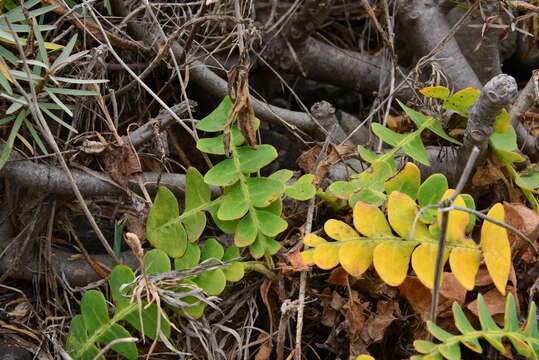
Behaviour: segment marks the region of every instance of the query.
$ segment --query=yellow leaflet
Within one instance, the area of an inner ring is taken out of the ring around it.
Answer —
[[[397,240],[391,240],[389,241],[385,241],[375,247],[373,254],[373,261],[375,269],[383,281],[392,286],[397,286],[401,284],[406,277],[411,254],[417,244],[416,242]]]
[[[455,210],[451,210],[449,213],[448,220],[447,233],[446,237],[448,242],[459,242],[464,240],[465,231],[469,221],[469,214],[463,211]],[[453,205],[462,207],[466,207],[464,199],[460,195],[454,200]],[[446,199],[453,195],[455,191],[454,189],[449,189],[443,194],[442,200]],[[437,218],[438,224],[441,224],[442,213],[438,213]]]
[[[402,170],[392,178],[384,183],[384,187],[386,194],[390,194],[394,191],[399,191],[408,195],[415,198],[420,185],[421,177],[420,171],[418,167],[413,163],[407,162]]]
[[[434,287],[435,267],[436,259],[438,248],[438,244],[428,243],[423,243],[416,248],[412,255],[412,267],[416,273],[420,281],[427,287],[431,289]],[[449,252],[445,249],[442,264],[442,270],[448,258]]]
[[[357,201],[353,210],[353,220],[355,228],[362,234],[368,237],[392,236],[392,231],[382,211],[378,207],[361,201]]]
[[[9,68],[3,59],[0,62],[0,71],[4,76],[6,79],[12,83],[14,83],[14,82],[13,78],[9,72]]]
[[[314,264],[314,249],[309,249],[301,252],[302,259],[305,265],[310,265]]]
[[[462,246],[453,249],[450,254],[449,259],[450,266],[453,273],[461,285],[467,290],[473,290],[475,283],[475,278],[479,268],[480,262],[480,252],[478,247],[472,239],[466,239]]]
[[[368,355],[361,355],[357,356],[355,360],[375,360],[372,356]]]
[[[324,225],[324,229],[327,235],[333,239],[342,241],[343,240],[349,240],[358,239],[359,237],[358,233],[349,225],[342,221],[333,219],[329,219]]]
[[[328,241],[312,233],[311,233],[307,235],[303,238],[304,245],[311,247],[315,247]]]
[[[334,267],[339,264],[339,256],[338,258],[339,251],[339,247],[343,244],[339,242],[327,242],[316,247],[313,258],[316,265],[320,268],[326,270],[332,269]]]
[[[480,246],[483,252],[487,268],[496,287],[502,295],[505,295],[505,288],[509,275],[511,264],[511,252],[506,229],[492,223],[486,220],[484,220],[481,230],[481,237]],[[490,210],[487,215],[492,218],[503,223],[505,218],[503,205],[497,202]]]
[[[413,223],[417,213],[418,212],[417,205],[413,199],[407,195],[394,190],[390,195],[388,200],[387,209],[389,222],[394,230],[403,238],[407,240],[412,227]],[[425,224],[419,221],[417,221],[414,237],[415,239],[422,238],[431,238],[430,234]]]
[[[372,264],[373,250],[377,244],[375,241],[361,240],[357,240],[355,241],[350,241],[345,243],[340,247],[339,254],[339,259],[342,266],[350,275],[357,277],[364,273]]]
[[[419,90],[420,93],[424,95],[432,98],[436,98],[440,99],[445,100],[449,97],[450,93],[449,89],[447,87],[441,86],[433,86],[429,87],[426,87]]]

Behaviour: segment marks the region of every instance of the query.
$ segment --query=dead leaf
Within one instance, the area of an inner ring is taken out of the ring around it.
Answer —
[[[288,261],[289,261],[292,266],[292,271],[296,272],[309,271],[311,267],[305,264],[301,255],[299,248],[297,248],[287,254]]]
[[[249,71],[249,62],[247,56],[241,55],[239,64],[227,72],[229,94],[233,97],[234,103],[231,111],[227,118],[225,125],[223,137],[225,152],[228,157],[230,146],[230,132],[234,119],[237,118],[238,127],[250,146],[255,149],[257,148],[256,139],[256,131],[254,123],[255,119],[254,110],[251,103],[249,93],[248,75]]]
[[[102,142],[89,140],[85,139],[79,149],[84,153],[87,154],[99,154],[103,152],[107,147],[107,144]]]
[[[271,355],[272,349],[272,344],[270,340],[266,340],[262,345],[258,351],[255,357],[255,360],[269,360]],[[263,337],[261,338],[267,337],[267,335],[261,334],[260,333],[259,338]]]
[[[23,318],[30,312],[32,308],[30,304],[28,302],[24,301],[16,305],[15,308],[7,313],[8,317],[12,318],[19,319],[19,320]]]
[[[328,152],[318,163],[316,169],[313,170],[322,149],[322,145],[318,145],[303,153],[297,160],[298,166],[306,173],[314,172],[315,176],[313,183],[316,187],[321,185],[328,171],[329,167],[341,160],[342,157],[354,149],[354,145],[329,145]]]
[[[464,304],[466,296],[467,291],[458,281],[455,276],[451,273],[445,272],[442,283],[440,289],[440,294],[447,299],[452,301],[456,301],[461,304]]]
[[[431,294],[430,290],[423,285],[417,277],[408,276],[405,280],[399,287],[400,295],[406,299],[410,304],[415,312],[419,314],[424,321],[430,320],[431,302]]]
[[[399,306],[397,301],[391,300],[389,301],[378,301],[375,314],[371,317],[369,319],[366,324],[368,333],[373,342],[378,342],[382,340],[385,334],[386,330],[396,318],[393,313],[398,313]]]
[[[486,186],[497,183],[499,181],[505,179],[503,172],[498,168],[493,165],[489,160],[486,165],[478,168],[475,172],[472,178],[472,184],[475,186]]]
[[[489,285],[493,283],[493,281],[488,271],[484,265],[482,265],[478,271],[475,281],[475,286],[485,286]]]
[[[503,204],[505,212],[505,222],[519,230],[532,241],[537,241],[539,234],[539,216],[536,212],[520,203],[512,203],[504,202]],[[529,246],[526,241],[521,239],[512,232],[508,231],[509,239],[511,243],[511,249],[513,254],[518,254],[524,252]]]
[[[329,278],[325,281],[327,282],[334,285],[345,286],[349,285],[348,284],[349,275],[343,268],[339,266],[331,271]]]
[[[104,153],[103,160],[105,169],[116,182],[123,187],[127,187],[128,177],[131,175],[143,172],[137,155],[128,144],[122,144],[124,145],[109,149],[109,150]]]

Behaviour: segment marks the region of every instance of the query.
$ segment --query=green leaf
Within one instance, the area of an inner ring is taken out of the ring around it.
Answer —
[[[387,128],[380,124],[376,123],[372,123],[371,127],[374,134],[388,144],[395,147],[407,136],[402,134],[397,133],[392,130]]]
[[[418,202],[421,208],[430,205],[437,204],[441,199],[444,194],[448,188],[448,184],[447,179],[444,175],[440,174],[433,174],[422,183],[418,190],[417,197]],[[437,209],[433,208],[434,209],[428,209],[423,212],[421,219],[424,223],[431,224],[436,220]]]
[[[428,160],[428,155],[421,139],[420,133],[417,130],[416,132],[409,134],[410,139],[404,144],[402,148],[405,154],[409,156],[415,160],[425,165],[430,165],[429,158]]]
[[[265,255],[271,256],[277,253],[281,247],[281,244],[273,239],[263,235],[259,233],[255,241],[249,248],[250,253],[253,258],[258,259]]]
[[[439,327],[435,324],[428,320],[427,325],[428,329],[431,334],[437,339],[443,342],[450,340],[454,335],[446,331]]]
[[[132,337],[131,335],[125,328],[118,324],[112,324],[107,330],[99,339],[98,341],[102,343],[107,344],[115,340],[125,338]],[[113,350],[130,360],[134,360],[138,358],[138,351],[136,345],[132,342],[122,342],[124,343],[119,343],[112,346]]]
[[[59,67],[61,67],[62,63],[67,60],[73,50],[75,44],[77,39],[77,33],[75,33],[71,38],[68,43],[62,50],[62,52],[58,56],[54,62],[51,67],[54,73]]]
[[[0,157],[0,169],[3,168],[8,159],[13,147],[14,142],[17,134],[21,126],[24,119],[26,118],[27,112],[26,110],[21,110],[18,114],[14,123],[11,129],[8,139]]]
[[[250,211],[245,217],[241,219],[236,228],[234,236],[234,242],[236,246],[240,247],[244,247],[250,245],[255,241],[257,234],[257,226],[254,219]]]
[[[222,245],[214,238],[210,238],[205,241],[201,254],[201,262],[209,261],[212,263],[216,262],[216,260],[221,260],[224,255],[224,249]]]
[[[277,158],[278,155],[276,150],[273,146],[269,145],[260,145],[258,149],[254,150],[249,147],[244,146],[236,149],[240,164],[240,168],[241,172],[246,173],[253,173],[259,171],[263,167],[267,165]]]
[[[452,343],[447,343],[439,345],[438,349],[443,356],[447,359],[452,360],[461,360],[461,354],[460,347],[458,342],[454,342]]]
[[[177,201],[173,193],[165,187],[159,187],[153,206],[149,212],[146,224],[146,231],[149,242],[156,248],[164,250],[169,256],[174,258],[182,256],[185,252],[187,244],[187,236],[182,224],[178,222],[168,223],[179,217],[179,210]]]
[[[204,178],[196,168],[190,167],[187,171],[186,177],[185,198],[185,211],[189,211],[208,203],[211,199],[211,190],[208,185],[204,182]],[[191,216],[183,218],[183,223],[185,227],[189,242],[197,241],[205,229],[206,223],[206,217],[205,212],[201,211]]]
[[[220,135],[210,138],[203,138],[198,140],[196,146],[200,151],[211,154],[220,155],[225,155],[224,142],[224,135]],[[236,124],[231,127],[231,134],[230,141],[233,146],[239,146],[245,142],[245,139]]]
[[[210,114],[199,121],[196,126],[197,129],[208,132],[214,132],[223,131],[226,123],[227,118],[231,111],[233,106],[233,102],[229,96],[225,96],[221,102]]]
[[[259,177],[253,178],[247,178],[246,183],[249,194],[251,204],[257,207],[264,207],[268,206],[275,200],[280,197],[284,189],[283,185],[280,181],[267,178]]]
[[[212,208],[211,207],[210,211],[213,221],[222,232],[229,234],[233,234],[236,230],[236,228],[239,222],[239,220],[232,220],[230,221],[220,220],[217,215],[218,210],[218,206],[216,206]]]
[[[72,319],[70,324],[68,338],[67,336],[66,350],[72,357],[75,352],[87,342],[88,338],[87,332],[82,315],[75,315]],[[93,360],[99,354],[99,349],[94,345],[90,345],[88,349],[80,356],[76,359],[85,360]],[[102,355],[97,359],[102,360],[106,359]]]
[[[242,279],[244,275],[244,264],[238,261],[234,261],[227,265],[223,270],[227,281],[234,282],[238,281]],[[240,257],[239,249],[235,246],[231,246],[226,249],[222,260],[226,262]]]
[[[95,96],[99,95],[99,93],[95,91],[64,88],[51,88],[45,87],[44,90],[49,94],[59,94],[63,95],[82,96]]]
[[[386,202],[387,196],[382,192],[376,191],[369,188],[365,188],[355,194],[350,198],[349,203],[351,207],[355,206],[358,201],[360,201],[377,206],[380,206]]]
[[[226,285],[226,278],[224,273],[222,269],[217,269],[213,270],[206,271],[194,279],[192,280],[209,295],[215,296],[220,294],[224,289]]]
[[[233,159],[225,159],[217,164],[208,171],[204,176],[204,180],[207,184],[217,186],[226,186],[234,184],[239,178],[239,174],[236,169]]]
[[[302,201],[308,200],[315,196],[316,189],[312,183],[314,180],[314,175],[310,174],[307,174],[302,176],[297,180],[295,184],[286,188],[285,193],[288,196],[294,199]]]
[[[506,131],[502,133],[498,133],[494,132],[489,138],[489,142],[491,146],[498,150],[513,151],[518,149],[516,133],[513,127],[509,127]]]
[[[341,181],[336,181],[329,185],[329,186],[327,190],[339,198],[347,200],[354,192],[358,190],[358,188],[353,182]]]
[[[288,227],[288,223],[280,217],[270,212],[256,209],[255,212],[256,219],[258,220],[259,229],[261,233],[269,237],[273,237],[284,231]]]
[[[107,304],[103,294],[99,291],[95,290],[88,290],[81,299],[80,307],[82,316],[83,316],[85,326],[89,333],[92,334],[98,329],[110,321]]]
[[[361,145],[357,145],[357,149],[360,156],[363,160],[371,164],[379,160],[382,155],[374,153]]]
[[[175,270],[186,270],[190,269],[194,267],[198,264],[200,260],[201,252],[199,246],[195,243],[188,243],[187,248],[185,253],[182,257],[174,259],[174,266]]]
[[[113,270],[110,277],[109,283],[113,300],[119,305],[127,305],[131,300],[127,297],[122,296],[120,292],[120,287],[124,284],[133,282],[135,278],[133,271],[128,267],[124,265],[116,265]]]
[[[223,196],[217,215],[219,219],[224,220],[233,220],[242,218],[246,214],[249,209],[250,204],[248,194],[244,193],[243,189],[242,184],[238,183],[231,187],[229,191]]]
[[[492,318],[489,312],[486,304],[482,295],[478,293],[479,314],[479,318],[481,325],[482,329],[489,331],[498,331],[500,330],[493,319]]]
[[[413,344],[416,350],[417,351],[421,353],[425,354],[429,353],[435,349],[437,345],[431,342],[423,340],[414,340]]]
[[[275,180],[276,180],[284,184],[291,179],[294,174],[293,171],[286,169],[281,169],[267,177],[270,179]]]
[[[144,265],[145,263],[147,275],[150,275],[158,273],[171,272],[171,266],[170,259],[167,254],[163,251],[159,249],[152,249],[144,255],[143,260]]]

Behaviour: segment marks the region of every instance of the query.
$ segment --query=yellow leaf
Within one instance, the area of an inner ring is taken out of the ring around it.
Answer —
[[[9,68],[8,66],[2,58],[0,61],[0,71],[4,76],[6,79],[12,83],[14,83],[14,82],[13,78],[9,72]]]
[[[361,355],[357,356],[355,360],[374,360],[376,359],[369,355]]]
[[[310,233],[305,236],[303,240],[304,244],[305,245],[311,247],[315,247],[328,241],[312,233]]]
[[[408,265],[410,261],[410,256],[414,248],[418,244],[415,242],[396,240],[392,240],[390,241],[385,241],[375,247],[373,254],[373,261],[375,269],[383,281],[392,286],[397,286],[401,284],[406,277],[408,270]]]
[[[428,97],[436,98],[444,100],[448,98],[450,94],[450,92],[448,88],[443,86],[432,86],[430,87],[426,87],[419,90],[420,93]]]
[[[420,185],[421,178],[421,174],[419,168],[413,163],[407,162],[402,170],[392,178],[384,183],[384,187],[386,194],[390,194],[394,191],[398,191],[406,194],[415,199]]]
[[[303,262],[307,265],[311,265],[314,264],[314,249],[308,249],[306,250],[305,250],[300,253],[302,257]]]
[[[509,115],[506,109],[505,108],[497,115],[495,125],[495,132],[501,134],[506,132],[511,126],[509,119]]]
[[[57,43],[44,42],[44,45],[46,49],[51,50],[56,50],[64,48],[64,46],[63,45],[55,44]],[[13,41],[5,37],[0,37],[0,41],[11,44],[17,44]],[[21,45],[26,45],[27,39],[25,38],[18,38],[19,42],[20,40]],[[33,43],[37,44],[37,41]]]
[[[417,205],[413,199],[407,195],[394,190],[389,197],[387,207],[389,222],[394,230],[403,238],[407,239],[412,228],[413,223],[418,211]],[[419,221],[417,221],[414,237],[415,239],[424,238],[431,238],[430,234],[425,224]]]
[[[423,243],[418,246],[413,253],[411,263],[412,263],[412,267],[416,273],[420,281],[428,288],[432,289],[434,286],[435,266],[438,248],[438,244],[428,243]],[[448,258],[449,253],[446,248],[443,258],[442,269]]]
[[[336,266],[339,262],[339,256],[338,258],[339,251],[339,247],[343,244],[339,242],[327,242],[316,247],[314,251],[314,257],[313,255],[314,262],[318,267],[324,270],[329,270]]]
[[[453,249],[450,254],[449,259],[450,266],[453,273],[461,285],[467,290],[473,290],[475,283],[475,278],[479,268],[480,262],[480,252],[477,245],[473,240],[467,239],[462,245]]]
[[[372,264],[373,251],[378,242],[365,240],[357,240],[355,241],[350,241],[345,243],[340,247],[339,254],[339,259],[342,266],[350,275],[357,277],[364,273]]]
[[[494,224],[486,220],[484,220],[481,230],[481,237],[480,246],[483,252],[487,268],[496,287],[502,295],[505,295],[505,288],[509,275],[511,264],[511,252],[506,229],[500,226]],[[504,209],[501,203],[496,203],[490,210],[487,215],[492,218],[501,222],[505,220]]]
[[[384,214],[378,207],[361,201],[357,201],[353,210],[353,220],[355,228],[362,234],[369,237],[392,236],[392,232]]]
[[[465,231],[468,224],[470,218],[468,213],[458,210],[450,210],[448,217],[447,233],[446,237],[448,242],[459,242],[464,240]],[[463,207],[467,207],[464,200],[459,194],[453,202],[453,205]],[[442,200],[448,199],[450,197],[455,193],[455,189],[449,189],[443,194]],[[438,224],[441,224],[442,213],[438,213],[437,218]]]
[[[324,224],[324,229],[327,235],[333,239],[342,241],[343,240],[351,240],[358,239],[359,235],[351,226],[340,220],[330,219]]]

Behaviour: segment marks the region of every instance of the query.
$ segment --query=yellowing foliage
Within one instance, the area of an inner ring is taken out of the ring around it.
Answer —
[[[418,212],[418,205],[410,196],[395,190],[390,193],[387,202],[387,218],[379,207],[358,200],[353,209],[353,227],[340,220],[329,219],[324,226],[325,233],[335,241],[328,241],[314,234],[305,235],[304,243],[313,248],[303,252],[303,260],[308,264],[314,264],[323,269],[330,269],[340,264],[350,275],[357,277],[373,266],[383,281],[392,286],[398,286],[405,280],[410,262],[419,279],[425,286],[432,288],[434,283],[435,265],[439,239],[430,233],[427,224],[417,221],[415,235],[409,240],[412,225]],[[466,237],[466,228],[470,220],[469,214],[463,211],[451,210],[448,216],[447,242],[443,260],[444,264],[449,260],[451,269],[458,281],[468,290],[472,290],[475,284],[475,278],[478,271],[482,252],[489,272],[498,290],[504,294],[511,264],[511,255],[506,229],[485,220],[482,226],[480,245]],[[504,221],[504,207],[500,204],[496,204],[487,215],[499,221]],[[465,200],[459,195],[453,205],[465,207]],[[445,192],[443,199],[450,197],[455,191],[451,189]],[[431,227],[440,227],[441,215]]]

